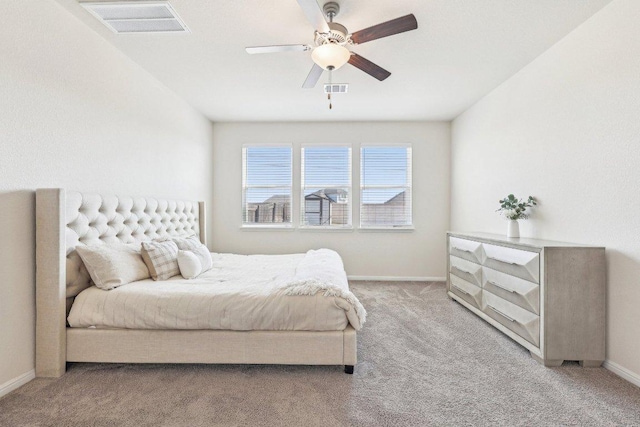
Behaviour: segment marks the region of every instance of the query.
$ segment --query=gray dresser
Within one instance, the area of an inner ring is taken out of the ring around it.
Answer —
[[[560,366],[564,360],[579,361],[582,366],[600,366],[605,358],[606,269],[605,248],[526,238],[508,238],[498,235],[482,233],[451,233],[447,234],[448,260],[447,291],[449,296],[529,350],[533,358],[547,366]]]

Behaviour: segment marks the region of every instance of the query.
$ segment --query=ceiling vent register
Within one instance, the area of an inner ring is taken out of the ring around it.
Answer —
[[[324,87],[324,93],[347,93],[348,91],[348,84],[346,83],[338,84],[334,83],[332,84],[325,84]]]
[[[167,1],[142,2],[138,1],[130,2],[84,2],[80,4],[94,16],[115,33],[122,34],[167,33],[190,32],[187,27]]]

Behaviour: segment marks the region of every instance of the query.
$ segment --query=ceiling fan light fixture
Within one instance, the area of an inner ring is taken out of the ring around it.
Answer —
[[[332,69],[338,69],[347,63],[351,56],[351,52],[344,46],[334,43],[326,43],[315,48],[311,55],[314,62],[325,70]]]

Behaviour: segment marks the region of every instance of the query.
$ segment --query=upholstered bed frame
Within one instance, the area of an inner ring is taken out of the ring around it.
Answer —
[[[77,290],[85,286],[89,278],[79,267],[79,258],[74,250],[77,245],[94,245],[116,242],[130,243],[167,236],[177,236],[194,232],[206,245],[205,216],[205,202],[184,201],[108,196],[67,192],[63,189],[38,189],[36,193],[36,310],[36,375],[40,377],[58,377],[64,374],[67,362],[162,363],[267,364],[344,365],[346,373],[352,373],[356,360],[356,332],[350,325],[343,331],[241,331],[219,330],[154,330],[71,328],[67,326],[66,318]]]

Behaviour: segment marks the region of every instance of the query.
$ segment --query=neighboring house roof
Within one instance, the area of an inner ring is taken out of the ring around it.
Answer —
[[[289,195],[274,195],[259,203],[286,203],[290,202],[291,198]]]
[[[394,203],[404,203],[406,190],[404,191],[400,191],[402,192],[396,194],[387,200],[383,202],[377,202],[379,201],[371,202],[367,202],[363,203],[363,205],[370,206],[383,206],[388,205]]]
[[[328,199],[332,202],[337,203],[339,196],[347,197],[347,192],[342,189],[330,188],[326,188],[317,191],[305,196],[305,199],[313,199],[317,198],[324,199]]]
[[[402,191],[391,198],[385,202],[383,203],[385,204],[392,203],[390,202],[396,201],[396,200],[401,198],[404,199],[405,193],[405,191]]]

